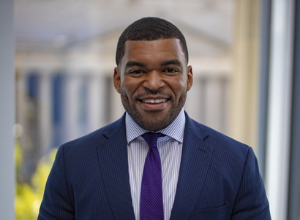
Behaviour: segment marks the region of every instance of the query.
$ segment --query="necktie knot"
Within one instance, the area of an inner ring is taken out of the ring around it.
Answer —
[[[149,146],[150,148],[157,147],[157,139],[160,137],[164,137],[165,135],[161,133],[149,132],[145,133],[142,136],[145,140]]]

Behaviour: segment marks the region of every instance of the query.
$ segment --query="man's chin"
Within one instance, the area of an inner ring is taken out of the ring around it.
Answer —
[[[175,119],[178,114],[176,110],[177,115],[174,115],[174,108],[172,112],[172,110],[166,108],[163,110],[153,110],[155,109],[145,111],[145,110],[138,108],[133,109],[125,108],[133,120],[142,128],[149,131],[158,131],[163,129],[170,125],[174,119]],[[126,107],[128,106],[123,106]]]
[[[150,119],[145,119],[138,122],[137,123],[139,126],[146,130],[152,131],[156,131],[161,130],[167,127],[171,122],[168,121],[168,117],[167,116],[163,116],[162,118],[159,117],[158,119],[157,117]]]
[[[151,131],[158,131],[163,129],[167,127],[169,125],[164,126],[166,125],[162,125],[159,123],[151,124],[149,123],[144,126],[142,125],[139,126],[146,130]]]

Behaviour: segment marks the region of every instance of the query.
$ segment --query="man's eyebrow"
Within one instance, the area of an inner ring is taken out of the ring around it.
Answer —
[[[133,66],[144,67],[142,68],[146,67],[146,65],[140,62],[133,61],[129,61],[128,63],[127,61],[125,68],[131,67]]]
[[[181,62],[179,60],[175,59],[173,60],[168,60],[160,63],[161,66],[165,66],[172,65],[182,66]]]

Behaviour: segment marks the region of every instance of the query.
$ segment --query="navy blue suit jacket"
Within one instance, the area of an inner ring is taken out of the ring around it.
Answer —
[[[251,148],[230,138],[191,119],[186,114],[186,122],[181,163],[177,188],[174,204],[171,213],[171,220],[199,219],[204,220],[225,220],[229,219],[236,220],[266,220],[271,219],[264,187],[258,168],[257,160]],[[73,219],[82,220],[107,220],[118,219],[131,220],[135,219],[132,203],[129,181],[125,124],[124,115],[121,119],[86,136],[62,145],[58,150],[57,155],[46,185],[44,196],[40,209],[38,220],[48,219],[65,220]]]

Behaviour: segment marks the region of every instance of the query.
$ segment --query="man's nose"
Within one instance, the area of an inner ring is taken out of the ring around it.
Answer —
[[[151,90],[156,90],[163,87],[165,85],[164,81],[162,77],[163,77],[162,73],[161,73],[157,71],[152,71],[148,73],[147,72],[146,78],[143,85],[147,88]]]

